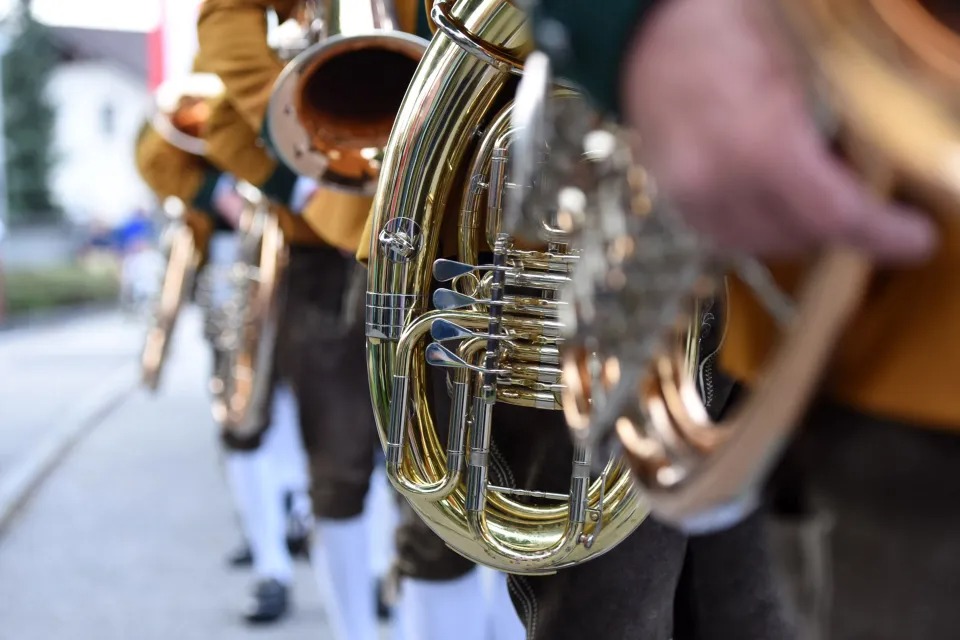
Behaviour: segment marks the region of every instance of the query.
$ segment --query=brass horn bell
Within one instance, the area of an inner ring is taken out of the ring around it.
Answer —
[[[325,186],[371,195],[377,184],[382,148],[386,143],[404,95],[427,44],[422,38],[400,31],[392,2],[385,0],[316,0],[313,14],[316,43],[295,57],[285,68],[275,85],[268,108],[267,123],[270,139],[280,158],[298,174],[319,180]]]

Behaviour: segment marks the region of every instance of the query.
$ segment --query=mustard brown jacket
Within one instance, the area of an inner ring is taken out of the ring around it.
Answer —
[[[219,75],[226,88],[226,100],[232,105],[237,116],[259,137],[263,131],[266,111],[274,85],[283,68],[283,63],[269,46],[267,38],[267,13],[273,9],[281,22],[295,16],[300,7],[299,0],[204,0],[198,19],[198,38],[204,67]],[[321,188],[307,204],[302,217],[318,239],[347,251],[355,251],[359,245],[362,232],[373,199]],[[400,0],[397,4],[398,18],[404,29],[411,32],[415,30],[420,0]],[[235,149],[239,142],[213,129],[208,137],[211,153],[231,157],[230,148]]]

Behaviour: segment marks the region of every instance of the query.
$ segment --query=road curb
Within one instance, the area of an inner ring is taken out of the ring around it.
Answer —
[[[135,367],[124,366],[95,387],[80,403],[64,411],[66,419],[56,427],[36,446],[8,471],[0,475],[0,537],[30,498],[77,444],[126,400],[138,386],[138,375]]]

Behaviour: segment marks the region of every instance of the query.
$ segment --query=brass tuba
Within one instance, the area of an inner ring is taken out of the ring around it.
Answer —
[[[694,301],[699,277],[720,272],[694,251],[678,251],[690,237],[671,223],[668,202],[627,199],[605,213],[621,222],[600,231],[597,219],[583,222],[596,239],[591,250],[598,268],[588,284],[572,295],[580,320],[579,351],[568,354],[568,368],[579,381],[568,400],[573,431],[593,442],[615,430],[658,516],[696,531],[724,526],[755,504],[759,483],[803,413],[845,325],[861,301],[872,268],[864,256],[844,248],[828,249],[808,274],[795,304],[787,303],[754,271],[752,281],[785,329],[782,339],[748,400],[721,423],[712,423],[695,392],[697,380],[682,345],[694,336],[685,323],[696,320]],[[777,0],[778,17],[807,63],[815,93],[827,115],[825,133],[877,194],[887,197],[907,196],[934,215],[956,215],[960,209],[960,173],[956,157],[960,135],[960,19],[954,3],[915,0]],[[628,324],[637,339],[617,331],[624,318],[647,318],[657,310],[675,325],[661,324],[648,333]],[[612,319],[594,313],[598,301],[614,297],[622,305]],[[653,284],[659,268],[674,281],[672,290],[659,291]],[[647,270],[648,277],[616,279],[614,275]],[[621,166],[623,176],[630,172],[629,163]]]
[[[170,220],[161,237],[161,249],[167,261],[159,293],[146,335],[141,355],[141,381],[150,392],[158,389],[163,368],[166,361],[171,339],[180,310],[190,293],[196,273],[202,258],[201,249],[197,246],[193,230],[184,222],[185,206],[178,198],[168,198],[162,207]]]
[[[422,38],[400,31],[391,0],[311,0],[306,2],[300,19],[303,26],[303,44],[311,44],[288,64],[276,82],[268,107],[267,124],[270,139],[281,160],[300,175],[316,179],[328,187],[369,194],[377,187],[382,147],[386,142],[404,94],[427,44]]]
[[[219,312],[214,339],[215,350],[223,356],[215,363],[213,412],[216,420],[227,433],[241,439],[255,436],[263,426],[264,412],[273,389],[274,355],[283,291],[283,273],[288,260],[287,250],[278,217],[260,191],[246,183],[238,183],[237,189],[247,202],[240,221],[240,247],[236,263],[222,276],[227,278],[230,294]]]
[[[143,383],[149,390],[155,391],[158,387],[170,340],[180,308],[190,294],[196,272],[203,259],[204,247],[199,246],[194,230],[186,223],[188,213],[183,202],[176,198],[169,198],[163,204],[169,223],[163,234],[163,249],[166,259],[166,267],[159,294],[141,355],[141,375]],[[205,152],[205,144],[201,135],[202,129],[210,115],[209,101],[222,94],[223,86],[218,77],[212,74],[195,73],[163,82],[155,92],[153,114],[149,123],[167,142],[185,152],[202,158]]]
[[[647,514],[625,465],[614,457],[594,471],[587,448],[575,447],[569,493],[555,494],[493,485],[487,467],[499,402],[552,411],[561,410],[559,292],[579,258],[568,237],[557,228],[545,247],[534,249],[517,246],[504,225],[504,194],[515,187],[507,173],[514,140],[511,99],[530,41],[523,12],[507,0],[460,0],[435,2],[431,17],[438,30],[419,66],[402,105],[384,155],[381,181],[375,198],[369,263],[366,326],[370,385],[379,432],[386,451],[388,478],[431,528],[451,547],[473,561],[512,573],[546,574],[605,552],[635,529]],[[452,407],[448,442],[441,443],[430,407],[431,365],[447,368]],[[455,237],[446,247],[458,260],[442,259],[443,227]],[[431,294],[433,278],[449,285]],[[492,253],[491,264],[480,263],[480,251]],[[557,88],[561,100],[573,99],[570,91]]]

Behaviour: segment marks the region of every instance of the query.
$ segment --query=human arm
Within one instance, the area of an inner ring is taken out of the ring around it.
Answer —
[[[167,141],[150,125],[146,124],[137,140],[135,152],[136,167],[141,177],[160,200],[170,197],[176,197],[192,208],[213,216],[216,212],[213,200],[216,187],[224,173],[201,158],[178,148]]]
[[[255,133],[261,132],[269,99],[275,82],[283,68],[283,63],[270,48],[267,38],[267,13],[272,7],[283,20],[291,15],[297,4],[294,0],[204,0],[198,19],[199,58],[205,68],[218,75],[226,86],[226,94],[241,116]]]
[[[794,257],[833,243],[861,249],[878,259],[911,261],[925,258],[935,245],[935,232],[929,220],[901,206],[884,203],[868,191],[855,175],[834,155],[809,114],[804,84],[791,54],[766,12],[769,0],[661,0],[642,14],[642,22],[634,24],[626,48],[590,62],[598,75],[616,68],[614,90],[595,89],[595,99],[641,134],[643,161],[685,220],[720,247],[766,257]],[[586,44],[571,36],[568,56],[577,61],[588,56]]]

